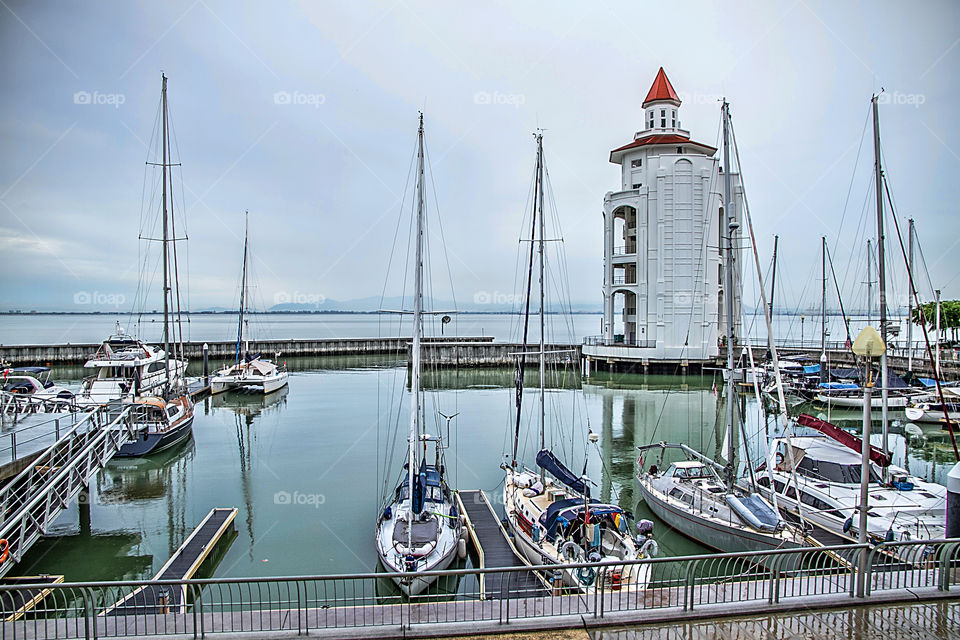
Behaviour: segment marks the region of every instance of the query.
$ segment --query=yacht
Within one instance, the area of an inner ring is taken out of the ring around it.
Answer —
[[[117,400],[131,400],[140,396],[148,396],[156,393],[167,384],[177,385],[181,380],[186,370],[186,361],[168,357],[163,348],[147,344],[127,334],[117,321],[116,331],[102,343],[95,354],[85,363],[84,368],[97,370],[93,374],[83,379],[76,403],[82,406],[98,405]]]

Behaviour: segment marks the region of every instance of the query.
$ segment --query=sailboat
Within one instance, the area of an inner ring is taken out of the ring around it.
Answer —
[[[421,343],[423,335],[423,290],[425,207],[425,168],[423,116],[421,112],[419,122],[417,151],[414,291],[413,296],[412,366],[410,372],[410,406],[407,460],[403,467],[402,477],[389,502],[380,513],[376,529],[376,544],[378,556],[385,569],[391,574],[413,574],[447,569],[457,556],[465,557],[466,551],[462,521],[452,493],[445,479],[444,448],[442,437],[427,434],[422,420],[421,359]],[[392,579],[406,596],[414,596],[423,592],[437,579],[436,575],[392,575]],[[434,444],[434,456],[432,464],[428,461],[427,450],[430,443]]]
[[[250,352],[247,319],[249,297],[247,288],[249,250],[248,252],[248,220],[245,220],[245,229],[237,339],[234,363],[221,369],[210,380],[211,393],[216,394],[231,389],[257,392],[268,394],[276,391],[286,386],[288,375],[285,365],[280,367],[273,362]]]
[[[678,531],[712,548],[725,552],[769,551],[804,546],[804,536],[800,531],[783,520],[777,510],[761,496],[759,486],[743,487],[737,485],[735,436],[740,426],[736,408],[737,392],[731,378],[726,382],[727,421],[727,464],[723,465],[683,444],[658,443],[639,447],[644,453],[654,449],[660,449],[660,459],[646,467],[643,454],[639,459],[639,486],[645,502],[659,518]],[[725,296],[727,369],[732,372],[735,365],[733,325],[734,311],[734,236],[739,226],[732,201],[730,153],[729,106],[725,100],[722,107],[724,150],[724,208],[728,223],[725,238],[724,292],[731,292]],[[685,453],[685,460],[675,462],[664,469],[663,456],[668,448]]]
[[[517,417],[513,435],[513,450],[510,463],[501,465],[505,473],[503,497],[508,526],[519,550],[533,565],[605,562],[628,562],[652,556],[656,551],[656,544],[652,537],[653,522],[643,520],[638,526],[640,537],[634,539],[629,532],[632,515],[617,505],[605,503],[591,497],[589,477],[573,473],[546,445],[545,435],[546,421],[545,392],[546,369],[545,318],[545,280],[544,163],[542,133],[535,134],[537,144],[536,171],[533,208],[533,233],[531,237],[523,343],[526,350],[529,323],[534,254],[539,255],[539,305],[540,337],[537,351],[520,353],[517,364]],[[523,395],[523,369],[526,355],[537,355],[539,365],[539,417],[540,449],[535,458],[540,471],[525,468],[517,459]],[[608,584],[602,584],[594,567],[561,570],[563,584],[577,590],[587,592],[606,587],[624,591],[644,590],[649,582],[650,565],[636,563],[610,566],[601,573]],[[594,444],[599,438],[591,431],[589,441]]]
[[[159,396],[134,396],[132,417],[138,436],[120,447],[116,457],[135,457],[154,454],[174,446],[186,440],[191,436],[194,417],[194,406],[182,377],[166,376]],[[162,156],[159,164],[162,168],[162,230],[163,304],[163,351],[164,361],[161,365],[161,371],[173,372],[179,365],[171,366],[171,331],[173,323],[170,315],[176,314],[178,328],[180,312],[175,250],[176,234],[171,237],[172,200],[168,192],[170,177],[169,167],[175,166],[170,157],[167,100],[167,77],[162,74],[161,109],[161,134]],[[177,350],[184,370],[186,366],[183,349],[182,329],[176,334]],[[171,260],[171,244],[174,248]],[[171,279],[176,286],[171,287]]]

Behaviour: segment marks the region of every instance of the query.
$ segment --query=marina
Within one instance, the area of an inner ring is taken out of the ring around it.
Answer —
[[[694,637],[960,637],[960,276],[956,255],[956,78],[960,7],[937,0],[901,13],[823,2],[774,5],[593,5],[325,4],[92,2],[84,10],[15,1],[4,7],[0,84],[7,101],[0,128],[8,152],[0,172],[0,639],[252,637],[389,638],[521,637],[609,639]]]

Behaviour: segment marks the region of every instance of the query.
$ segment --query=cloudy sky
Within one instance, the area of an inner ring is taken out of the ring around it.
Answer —
[[[826,234],[851,301],[862,297],[865,233],[873,228],[870,131],[863,137],[871,93],[885,89],[880,116],[886,168],[900,218],[915,217],[932,285],[960,298],[960,224],[956,213],[960,168],[960,85],[960,5],[953,2],[784,2],[726,3],[506,2],[249,3],[190,0],[179,2],[0,2],[0,261],[0,308],[77,309],[77,292],[132,299],[137,288],[144,164],[157,110],[161,71],[169,77],[170,111],[179,149],[189,247],[190,307],[235,305],[244,209],[250,211],[258,281],[268,305],[280,294],[345,299],[380,295],[421,109],[426,113],[428,145],[457,298],[512,292],[517,242],[534,159],[531,131],[544,127],[546,154],[565,237],[573,301],[600,304],[603,194],[618,185],[618,168],[608,163],[609,150],[627,143],[642,125],[641,102],[661,64],[684,101],[680,117],[695,139],[715,144],[721,94],[730,100],[761,257],[767,262],[774,234],[781,234],[782,297],[790,305],[818,298],[819,237]]]

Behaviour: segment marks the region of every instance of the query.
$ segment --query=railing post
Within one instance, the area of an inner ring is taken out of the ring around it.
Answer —
[[[696,582],[696,571],[700,561],[698,560],[692,560],[688,566],[685,589],[689,589],[688,605],[690,610],[692,611],[694,607],[694,597]]]
[[[16,461],[17,456],[16,455],[16,431],[12,431],[11,434],[12,457],[12,461]]]
[[[60,438],[60,419],[58,418],[56,419],[55,420],[55,437],[58,442]]]
[[[301,601],[300,584],[300,580],[295,582],[297,593],[297,614],[298,632],[298,636],[302,634],[302,629],[301,614],[302,610]]]
[[[865,545],[859,548],[859,551],[856,574],[856,597],[861,598],[865,598],[865,580],[867,572],[867,567],[869,560],[868,554],[869,546]]]
[[[939,570],[939,574],[937,582],[938,590],[943,591],[948,591],[950,582],[950,574],[953,556],[959,543],[948,543],[942,547]]]
[[[780,582],[779,578],[780,574],[780,562],[784,555],[780,554],[772,557],[770,567],[770,583],[768,589],[768,604],[772,605],[775,603],[779,603],[779,592]]]

